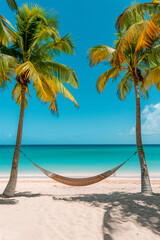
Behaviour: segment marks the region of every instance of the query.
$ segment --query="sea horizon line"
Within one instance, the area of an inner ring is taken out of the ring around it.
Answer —
[[[85,146],[83,147],[88,146],[135,146],[136,148],[136,144],[22,144],[21,147],[25,147],[40,146]],[[13,147],[16,145],[14,144],[0,144],[0,147]],[[151,144],[143,144],[143,146],[160,146],[160,144],[155,144],[149,143]]]

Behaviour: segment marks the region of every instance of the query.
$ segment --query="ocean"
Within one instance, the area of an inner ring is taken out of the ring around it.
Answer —
[[[67,176],[91,176],[105,171],[115,167],[123,162],[131,156],[136,150],[136,145],[33,145],[31,146],[22,146],[22,151],[34,162],[44,168],[48,170],[59,174],[63,174]],[[160,178],[160,145],[145,145],[144,147],[146,158],[147,163],[149,171],[151,177],[156,178]],[[10,172],[14,150],[14,146],[0,146],[0,177],[8,177]],[[138,154],[136,154],[122,167],[117,171],[116,176],[121,177],[140,177],[140,167],[138,158]],[[43,177],[43,173],[42,173],[33,165],[20,153],[19,170],[19,177]]]

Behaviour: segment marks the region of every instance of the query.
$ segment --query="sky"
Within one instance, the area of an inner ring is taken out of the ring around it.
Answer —
[[[47,10],[53,9],[60,15],[60,32],[61,36],[71,33],[75,43],[76,47],[74,56],[70,56],[62,55],[55,60],[57,61],[66,64],[76,72],[79,82],[79,89],[74,89],[68,85],[68,88],[76,99],[80,107],[79,109],[75,108],[73,103],[59,95],[57,99],[59,111],[59,117],[54,116],[48,109],[48,104],[43,105],[36,97],[34,90],[30,86],[31,97],[27,108],[25,111],[22,144],[136,144],[135,133],[135,119],[136,115],[135,108],[135,98],[133,89],[125,101],[120,101],[116,94],[117,88],[117,84],[110,81],[102,94],[98,93],[95,86],[99,75],[107,70],[108,66],[102,64],[96,67],[90,68],[87,58],[87,52],[89,48],[96,45],[103,44],[113,47],[115,38],[115,22],[117,17],[122,13],[124,9],[130,5],[130,1],[126,0],[117,0],[113,1],[103,0],[61,0],[55,1],[51,0],[41,1],[43,0],[29,1],[28,2],[36,3]],[[148,144],[160,144],[160,94],[156,89],[152,89],[149,94],[149,100],[141,100],[142,116],[142,125],[143,143]],[[15,144],[20,109],[11,98],[13,84],[6,91],[0,94],[0,144]],[[4,15],[14,26],[15,24],[15,15],[9,8],[5,0],[3,0],[0,13]],[[21,0],[16,0],[19,6],[24,2]]]

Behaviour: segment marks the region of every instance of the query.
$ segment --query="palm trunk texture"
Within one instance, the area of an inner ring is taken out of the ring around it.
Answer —
[[[134,82],[135,93],[136,101],[136,140],[138,152],[140,164],[141,170],[141,193],[146,194],[151,194],[152,192],[148,170],[145,158],[145,156],[142,144],[141,129],[141,122],[140,97],[138,85],[138,83],[135,79]]]
[[[18,171],[19,155],[19,151],[16,149],[21,147],[22,132],[23,128],[24,111],[25,107],[25,95],[26,87],[22,87],[21,92],[22,96],[21,105],[19,121],[17,135],[16,143],[16,147],[14,153],[12,167],[9,181],[3,193],[4,196],[10,197],[14,196],[17,180]]]

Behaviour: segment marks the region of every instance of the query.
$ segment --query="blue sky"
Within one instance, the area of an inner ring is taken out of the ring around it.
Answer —
[[[135,144],[135,102],[134,91],[128,96],[126,101],[120,101],[116,95],[117,85],[110,82],[102,94],[97,93],[95,86],[99,75],[107,70],[107,66],[101,65],[90,68],[86,58],[88,49],[93,46],[101,44],[105,44],[112,47],[115,39],[115,23],[116,17],[131,3],[127,0],[117,0],[113,1],[101,0],[98,1],[94,0],[60,0],[56,1],[46,0],[47,1],[37,0],[36,3],[49,10],[54,9],[59,13],[61,22],[60,32],[62,36],[68,33],[71,33],[76,45],[75,56],[62,56],[57,58],[57,61],[64,63],[74,69],[79,79],[79,89],[68,88],[74,96],[81,108],[76,109],[70,101],[60,96],[57,98],[59,110],[59,118],[53,116],[48,109],[48,105],[42,105],[36,97],[32,89],[28,107],[25,112],[23,138],[22,143],[25,144]],[[6,92],[0,94],[0,144],[15,144],[16,134],[19,115],[19,108],[11,98],[12,85]],[[156,89],[151,90],[149,100],[141,102],[143,114],[142,121],[143,143],[160,143],[160,94]],[[15,24],[14,14],[9,8],[5,1],[3,0],[3,5],[0,12],[14,24]],[[17,0],[19,6],[23,1]]]

